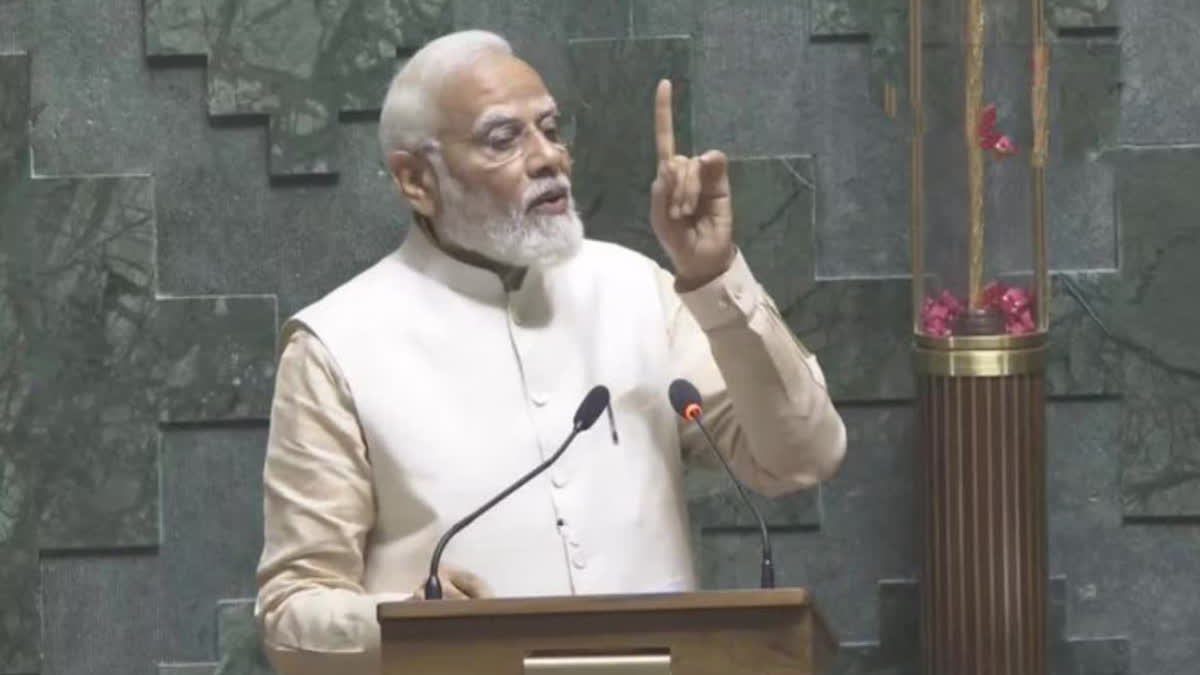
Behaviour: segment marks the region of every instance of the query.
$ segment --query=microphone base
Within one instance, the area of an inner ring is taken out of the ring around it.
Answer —
[[[761,564],[761,578],[760,587],[763,589],[775,589],[775,582],[773,561],[768,558],[764,558]]]
[[[435,575],[431,575],[426,581],[424,591],[424,598],[427,600],[438,600],[443,599],[442,589],[439,578]]]

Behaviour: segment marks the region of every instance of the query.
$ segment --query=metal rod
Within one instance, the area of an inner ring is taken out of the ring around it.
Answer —
[[[984,263],[984,153],[979,141],[978,134],[983,98],[984,54],[984,37],[985,17],[981,0],[966,0],[965,34],[966,80],[965,87],[964,130],[967,154],[968,186],[968,223],[969,233],[968,305],[972,310],[980,308],[982,297],[981,293]]]
[[[921,332],[920,312],[926,294],[925,283],[923,226],[924,208],[923,152],[924,128],[922,55],[923,45],[922,0],[909,0],[909,98],[913,124],[910,152],[910,242],[912,253],[912,266],[914,277],[912,281],[912,311],[914,332]]]
[[[1034,290],[1037,313],[1037,330],[1047,330],[1049,321],[1049,276],[1046,244],[1046,200],[1045,171],[1048,154],[1048,88],[1050,55],[1046,35],[1044,0],[1031,0],[1033,38],[1031,99],[1034,137],[1030,158],[1033,200],[1032,227]]]

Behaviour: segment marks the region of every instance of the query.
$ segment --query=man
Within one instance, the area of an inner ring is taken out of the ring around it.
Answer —
[[[604,420],[578,438],[557,464],[463,531],[448,545],[440,575],[447,597],[684,591],[695,587],[681,469],[685,456],[711,457],[698,431],[674,415],[666,399],[669,381],[684,376],[699,386],[718,445],[740,478],[762,494],[777,495],[807,487],[833,474],[845,451],[845,427],[828,397],[819,364],[792,336],[732,242],[731,198],[725,156],[715,151],[689,158],[675,155],[669,82],[660,82],[654,106],[659,164],[652,190],[652,227],[674,267],[672,275],[641,254],[610,244],[585,240],[570,191],[570,160],[559,136],[556,106],[536,72],[494,34],[469,30],[433,40],[402,68],[387,91],[379,131],[389,167],[416,220],[401,248],[285,323],[265,470],[265,545],[259,569],[257,613],[271,660],[282,674],[376,672],[378,665],[377,602],[387,599],[419,599],[433,547],[446,528],[546,458],[564,440],[581,397],[595,384],[611,391],[614,433]]]

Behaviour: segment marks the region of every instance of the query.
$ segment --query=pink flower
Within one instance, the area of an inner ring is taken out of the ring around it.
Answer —
[[[997,308],[1001,300],[1009,287],[998,281],[992,281],[983,287],[981,300],[983,306],[989,308]]]
[[[1010,286],[999,281],[991,281],[983,287],[980,299],[982,307],[998,313],[1004,317],[1006,333],[1015,335],[1031,333],[1036,330],[1033,298],[1028,290],[1017,286]],[[925,334],[940,337],[950,336],[957,321],[965,309],[966,303],[948,289],[944,289],[935,297],[926,298],[922,304],[920,316],[921,331]]]
[[[1002,135],[992,146],[993,153],[998,160],[1016,154],[1016,147],[1012,140],[1006,135]]]
[[[923,326],[923,331],[927,334],[939,337],[947,337],[951,335],[951,331],[948,324],[944,321],[928,321]]]
[[[1017,287],[1009,287],[1003,294],[1000,299],[1000,306],[1006,315],[1013,315],[1029,308],[1031,302],[1028,294],[1024,289]]]
[[[998,115],[996,106],[993,104],[988,104],[981,112],[978,126],[979,144],[983,149],[988,150],[994,147],[999,135],[995,128]]]
[[[1002,134],[997,128],[998,114],[995,104],[989,104],[981,112],[978,127],[978,141],[981,148],[991,151],[998,161],[1016,153],[1015,143],[1006,135]]]
[[[964,308],[964,302],[948,290],[943,290],[936,299],[932,298],[926,298],[921,308],[921,323],[922,331],[927,334],[942,337],[952,335],[952,326]]]
[[[1006,333],[1014,335],[1027,334],[1033,332],[1036,326],[1030,309],[1027,308],[1019,312],[1009,316],[1006,325]]]
[[[965,309],[963,301],[961,300],[947,289],[943,289],[939,297],[940,302],[950,311],[956,316]]]

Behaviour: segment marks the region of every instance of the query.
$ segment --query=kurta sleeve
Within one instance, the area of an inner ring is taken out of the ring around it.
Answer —
[[[281,675],[370,674],[378,673],[380,633],[376,615],[376,603],[387,598],[367,594],[362,586],[364,544],[375,518],[375,503],[368,458],[349,389],[324,345],[302,326],[288,333],[277,371],[264,473],[264,547],[258,568],[256,613],[268,657]]]
[[[817,359],[790,331],[772,299],[758,283],[739,250],[729,270],[706,285],[687,292],[676,292],[673,275],[660,269],[659,288],[670,333],[671,358],[676,372],[694,382],[704,399],[704,422],[738,478],[760,494],[775,496],[811,486],[831,476],[842,461],[846,447],[846,428],[828,393],[825,378]],[[689,421],[679,420],[685,456],[703,461],[712,456],[699,430]]]

